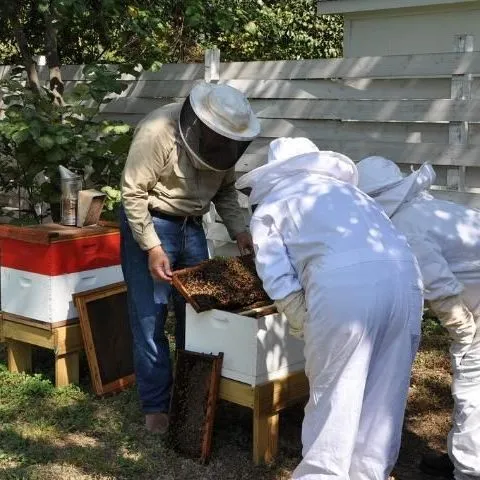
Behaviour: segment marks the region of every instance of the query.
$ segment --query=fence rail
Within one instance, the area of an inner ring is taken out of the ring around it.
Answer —
[[[166,64],[157,72],[142,72],[137,78],[127,75],[122,78],[127,84],[126,90],[102,107],[100,118],[120,120],[135,125],[149,112],[165,104],[184,99],[197,80],[207,78],[234,86],[247,95],[262,124],[261,137],[254,141],[236,167],[239,175],[265,162],[268,143],[278,136],[308,136],[322,149],[332,149],[346,154],[356,161],[368,155],[383,155],[397,162],[405,170],[429,160],[437,171],[438,195],[480,207],[480,145],[480,51],[423,55],[406,55],[318,60],[216,63],[213,55],[205,64]],[[81,65],[62,67],[62,74],[68,88],[84,80]],[[216,239],[226,237],[222,229],[217,223],[211,230]],[[10,66],[0,66],[0,79],[9,74]],[[49,71],[44,67],[39,70],[42,81],[47,81]]]

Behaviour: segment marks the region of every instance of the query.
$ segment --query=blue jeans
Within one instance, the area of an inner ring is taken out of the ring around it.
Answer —
[[[175,336],[177,349],[183,349],[185,342],[185,300],[170,284],[160,281],[154,281],[148,269],[148,253],[142,250],[134,239],[124,212],[122,208],[120,215],[121,247],[121,258],[123,274],[128,290],[129,315],[133,339],[134,362],[137,386],[144,413],[168,412],[169,408],[172,373],[169,346],[164,330],[168,300],[172,297],[176,320]],[[193,221],[185,223],[183,221],[153,217],[154,227],[170,260],[172,270],[195,265],[208,258],[207,242],[201,224]]]

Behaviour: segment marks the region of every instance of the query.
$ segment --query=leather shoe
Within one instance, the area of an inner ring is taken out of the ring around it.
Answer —
[[[419,467],[423,473],[454,480],[454,466],[447,453],[443,454],[427,454],[423,455]]]
[[[163,435],[167,433],[169,425],[169,419],[168,414],[160,412],[152,413],[146,414],[145,419],[145,427],[150,433],[159,434]]]

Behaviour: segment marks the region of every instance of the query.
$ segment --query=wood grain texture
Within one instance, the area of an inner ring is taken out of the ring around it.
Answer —
[[[127,288],[123,281],[118,283],[74,294],[73,298],[79,314],[79,318],[83,340],[95,393],[100,396],[120,391],[130,387],[135,381],[133,362],[133,345],[129,323],[126,296]]]
[[[480,166],[480,147],[476,145],[455,145],[431,143],[416,143],[361,141],[317,141],[313,142],[322,150],[331,150],[341,152],[356,162],[368,156],[379,155],[389,158],[398,163],[406,164],[419,165],[427,161],[434,165],[465,166]],[[246,172],[266,163],[268,145],[259,147],[255,153],[244,154],[235,167],[237,172]]]

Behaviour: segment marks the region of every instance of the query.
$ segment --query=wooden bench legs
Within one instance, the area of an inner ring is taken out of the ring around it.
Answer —
[[[253,462],[258,465],[263,462],[270,463],[275,459],[278,449],[279,423],[279,415],[280,411],[307,398],[309,393],[308,380],[303,372],[295,372],[284,378],[271,381],[261,385],[253,386],[222,377],[220,387],[219,398],[233,403],[251,408],[253,412]]]
[[[55,385],[59,387],[79,382],[79,353],[84,348],[79,323],[58,326],[41,323],[37,323],[3,313],[3,317],[0,319],[3,338],[7,346],[8,368],[10,372],[32,372],[32,346],[37,346],[53,350],[55,355]]]
[[[275,458],[277,454],[278,448],[279,422],[279,413],[268,415],[270,414],[258,412],[254,408],[253,415],[253,459],[255,464],[266,463],[271,463]]]
[[[55,356],[55,387],[68,386],[73,383],[78,384],[79,380],[79,352],[73,352],[67,354]],[[8,368],[10,372],[19,373],[30,373],[32,370],[32,346],[28,344],[16,341],[7,341],[8,361]]]
[[[66,386],[72,384],[79,384],[79,352],[73,352],[67,354],[55,356],[55,383],[56,387]]]
[[[7,354],[8,368],[10,372],[17,373],[30,373],[32,370],[32,349],[31,345],[17,341],[7,340]]]

